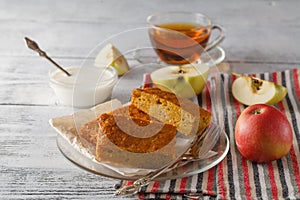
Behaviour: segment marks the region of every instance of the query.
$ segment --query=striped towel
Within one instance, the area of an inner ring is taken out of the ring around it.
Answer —
[[[151,182],[147,187],[143,187],[137,197],[141,199],[187,199],[183,194],[188,193],[203,193],[205,198],[210,198],[214,196],[218,199],[300,199],[300,132],[300,69],[294,69],[279,72],[256,74],[251,75],[286,86],[288,90],[287,96],[280,102],[274,106],[284,113],[289,120],[293,128],[294,132],[293,144],[289,154],[280,159],[267,164],[259,164],[248,161],[242,157],[235,146],[234,137],[234,133],[235,123],[240,114],[245,108],[245,106],[236,101],[231,94],[231,85],[236,77],[228,74],[218,74],[216,85],[221,85],[218,89],[216,95],[220,120],[230,140],[230,150],[226,157],[219,164],[205,172],[193,176],[159,182],[155,181]],[[204,108],[211,111],[211,104],[209,91],[211,91],[212,82],[209,80],[207,86],[199,97],[199,104]],[[130,185],[134,181],[122,181],[120,185]]]

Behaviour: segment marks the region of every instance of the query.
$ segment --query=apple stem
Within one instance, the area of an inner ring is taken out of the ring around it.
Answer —
[[[254,109],[253,114],[258,115],[256,114],[261,114],[261,111],[259,110],[255,110]]]

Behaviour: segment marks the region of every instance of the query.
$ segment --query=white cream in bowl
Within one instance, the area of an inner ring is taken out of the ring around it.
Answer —
[[[56,70],[49,73],[50,79],[50,85],[53,89],[55,93],[60,100],[65,105],[82,108],[85,108],[93,106],[103,102],[108,99],[111,94],[113,88],[118,80],[118,76],[116,70],[112,67],[105,68],[87,67],[70,67],[65,69],[72,75],[68,77],[65,73],[60,70]]]

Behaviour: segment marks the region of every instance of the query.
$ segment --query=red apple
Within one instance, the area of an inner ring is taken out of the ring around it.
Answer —
[[[278,159],[286,155],[290,150],[292,144],[293,136],[293,132],[290,124],[288,120],[284,114],[274,107],[264,104],[255,104],[248,107],[241,113],[236,123],[235,130],[235,141],[238,149],[242,155],[247,159],[256,162],[270,162]]]

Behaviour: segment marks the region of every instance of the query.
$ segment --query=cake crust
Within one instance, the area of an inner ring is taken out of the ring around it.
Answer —
[[[120,115],[113,115],[113,113],[103,113],[98,119],[100,130],[98,137],[96,148],[96,158],[98,161],[111,163],[118,166],[127,167],[142,168],[153,169],[160,168],[174,159],[176,155],[175,147],[176,143],[176,135],[177,131],[175,126],[145,119],[137,118],[130,118]],[[140,134],[140,131],[135,126],[143,127],[157,127],[161,129],[154,136],[151,128],[147,131],[141,132],[147,137],[134,136]],[[122,127],[118,125],[122,123]],[[124,130],[124,126],[126,126],[125,131]],[[148,136],[149,133],[152,136]]]
[[[99,133],[99,124],[98,119],[96,119],[82,125],[82,126],[80,129],[80,136],[89,142],[94,145],[96,145],[97,141],[97,137]],[[141,110],[135,107],[135,106],[131,104],[120,108],[118,108],[108,113],[110,113],[114,115],[119,115],[126,116],[132,118],[137,118],[147,120],[154,120],[147,114]]]
[[[139,118],[129,118],[125,116],[119,115],[115,115],[115,116],[111,113],[103,113],[98,119],[99,124],[101,129],[101,133],[103,136],[108,138],[110,142],[122,149],[128,151],[136,153],[146,153],[153,152],[159,150],[168,145],[171,140],[176,137],[176,127],[172,125],[168,124],[164,124],[157,122],[151,122],[151,121]],[[151,125],[149,124],[155,125],[150,128],[144,128],[141,130],[145,130],[142,134],[147,137],[139,137],[136,135],[140,135],[139,129],[135,126],[141,127],[145,127]],[[155,127],[159,128],[156,130],[152,129]],[[154,135],[153,132],[158,132]],[[148,137],[147,135],[152,135]]]
[[[173,93],[161,90],[157,88],[149,88],[141,89],[137,88],[132,91],[132,96],[131,103],[139,109],[160,121],[166,123],[172,124],[177,127],[178,131],[187,136],[194,135],[201,135],[206,127],[210,124],[211,118],[211,114],[207,111],[200,107],[196,104],[188,99],[178,97]]]

